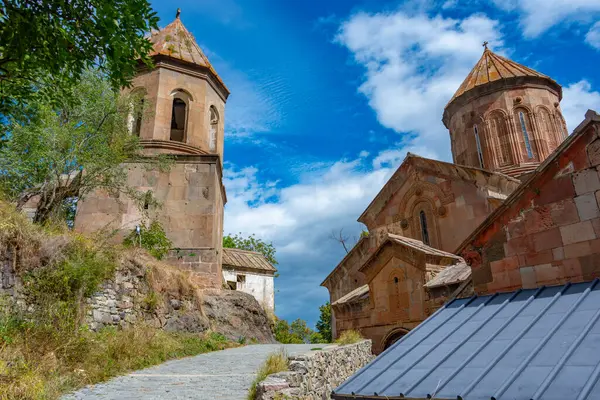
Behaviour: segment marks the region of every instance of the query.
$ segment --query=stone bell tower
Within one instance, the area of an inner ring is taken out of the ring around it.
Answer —
[[[143,108],[134,111],[130,118],[131,133],[140,137],[140,142],[146,155],[169,154],[175,160],[169,171],[147,170],[141,165],[127,164],[129,184],[143,192],[150,193],[162,204],[158,208],[144,203],[145,213],[162,224],[175,249],[169,258],[170,262],[194,271],[199,284],[208,287],[220,287],[222,280],[221,262],[223,219],[223,212],[226,196],[222,181],[222,162],[224,142],[224,121],[225,105],[229,92],[190,32],[182,25],[179,9],[175,21],[151,35],[154,69],[149,69],[140,63],[140,68],[127,91],[138,93],[143,99]],[[92,232],[102,229],[119,229],[123,236],[144,221],[144,216],[133,202],[121,194],[117,199],[106,192],[96,191],[79,203],[74,228],[79,231]]]
[[[568,135],[566,125],[560,109],[559,103],[562,98],[562,87],[552,79],[532,69],[498,55],[489,50],[485,42],[482,56],[444,109],[443,122],[450,132],[453,158],[455,163],[504,173],[514,177],[518,177],[532,171],[551,154]]]

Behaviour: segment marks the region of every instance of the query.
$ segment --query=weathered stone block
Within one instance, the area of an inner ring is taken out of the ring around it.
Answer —
[[[580,195],[593,192],[600,190],[600,178],[597,171],[594,169],[585,169],[587,170],[580,171],[573,174],[573,182],[575,189],[577,195]]]
[[[574,198],[577,208],[579,217],[581,221],[587,220],[595,218],[600,217],[600,211],[599,211],[595,193],[591,192]]]
[[[563,244],[566,245],[579,242],[596,239],[596,236],[593,227],[590,221],[585,221],[560,227],[560,230]]]
[[[589,240],[588,241],[580,242],[568,245],[565,245],[564,250],[564,255],[566,259],[585,256],[591,254],[591,249]]]
[[[536,252],[550,249],[562,246],[562,239],[559,228],[553,228],[548,230],[547,230],[533,234],[532,237],[533,237],[534,249]]]

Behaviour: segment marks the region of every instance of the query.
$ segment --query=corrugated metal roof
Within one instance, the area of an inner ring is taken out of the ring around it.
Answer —
[[[441,308],[429,318],[337,388],[331,396],[335,399],[401,399],[530,400],[585,400],[600,399],[600,286],[597,279],[592,282],[571,284],[454,300]]]
[[[222,263],[223,267],[242,268],[266,271],[277,272],[276,268],[268,262],[266,258],[261,254],[257,252],[248,251],[232,248],[223,248],[223,256]]]

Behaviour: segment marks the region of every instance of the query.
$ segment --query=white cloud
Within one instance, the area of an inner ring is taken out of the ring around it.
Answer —
[[[563,88],[563,99],[561,102],[561,108],[570,133],[582,122],[588,109],[592,109],[596,111],[600,111],[600,92],[593,90],[590,83],[585,80],[578,81],[580,82],[573,83]]]
[[[486,39],[495,47],[503,46],[497,22],[482,15],[474,15],[462,20],[450,19],[439,16],[431,17],[422,14],[412,15],[399,11],[393,13],[358,13],[342,24],[335,40],[350,50],[356,62],[364,66],[366,70],[364,83],[358,89],[368,98],[370,106],[374,109],[381,124],[397,131],[414,135],[411,141],[428,150],[428,155],[437,158],[450,159],[449,134],[441,122],[443,108],[482,54],[481,40]],[[406,144],[411,143],[405,139]]]
[[[318,286],[344,256],[343,250],[339,243],[329,239],[330,232],[342,229],[352,239],[360,234],[361,226],[356,219],[388,179],[394,169],[387,167],[371,169],[365,154],[361,154],[356,160],[340,160],[325,167],[320,164],[302,177],[300,182],[281,189],[272,182],[262,182],[257,178],[258,170],[252,167],[239,170],[232,166],[226,168],[224,181],[229,199],[225,209],[225,233],[255,234],[262,239],[273,242],[276,248],[281,275],[276,281],[276,288],[285,294],[285,301],[276,301],[278,315],[287,318],[295,318],[299,315],[305,315],[307,309],[314,310],[312,314],[316,318],[318,305],[324,303],[328,298],[327,290]]]
[[[599,50],[600,50],[600,21],[598,22],[597,22],[591,27],[586,35],[586,42],[593,47]]]
[[[521,13],[520,25],[526,37],[535,37],[541,34],[553,26],[563,22],[580,22],[587,23],[592,22],[595,14],[600,13],[600,0],[571,0],[567,1],[551,0],[493,0],[497,7],[507,10],[514,10]]]

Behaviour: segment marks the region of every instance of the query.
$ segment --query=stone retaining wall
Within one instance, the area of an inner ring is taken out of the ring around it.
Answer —
[[[364,340],[357,343],[343,346],[333,345],[326,346],[323,350],[315,351],[302,355],[289,357],[291,370],[270,375],[263,381],[258,384],[256,400],[278,400],[287,399],[320,400],[330,399],[330,392],[337,387],[358,370],[372,360],[374,356],[371,352],[372,340]]]

